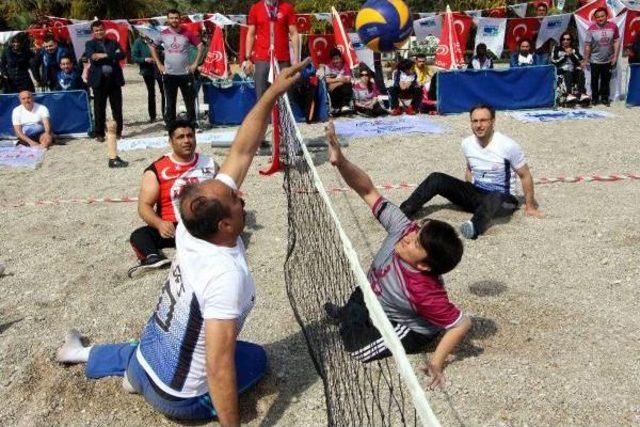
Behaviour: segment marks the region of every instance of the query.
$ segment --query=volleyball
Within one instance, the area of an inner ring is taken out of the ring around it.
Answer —
[[[355,25],[361,41],[366,46],[376,52],[386,52],[403,46],[410,35],[412,31],[412,21],[411,14],[407,5],[403,0],[368,0],[362,7],[357,15]]]

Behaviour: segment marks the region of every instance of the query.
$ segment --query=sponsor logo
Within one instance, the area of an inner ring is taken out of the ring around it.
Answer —
[[[486,36],[496,36],[499,34],[499,30],[498,26],[485,26],[483,29],[483,35]]]

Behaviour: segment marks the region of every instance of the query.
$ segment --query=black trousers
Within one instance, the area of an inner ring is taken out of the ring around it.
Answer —
[[[329,91],[331,102],[331,109],[339,109],[350,104],[353,94],[352,83],[345,83]]]
[[[404,100],[406,98],[411,99],[411,105],[417,112],[421,104],[423,95],[421,86],[412,86],[405,90],[401,90],[398,86],[393,86],[388,88],[389,100],[391,110],[399,107],[399,99],[401,96]]]
[[[123,128],[122,101],[122,89],[120,85],[113,83],[112,79],[104,78],[99,86],[92,88],[94,96],[95,135],[105,137],[106,109],[107,99],[109,102],[113,118],[117,124],[117,134],[121,136]]]
[[[602,64],[590,63],[591,75],[591,80],[592,102],[609,102],[610,94],[611,64],[609,63]]]
[[[165,112],[165,123],[168,125],[176,120],[176,109],[178,88],[180,89],[187,111],[187,120],[194,124],[196,123],[195,104],[196,95],[193,75],[189,74],[185,75],[169,75],[165,74],[163,77],[166,107]]]
[[[390,350],[385,345],[380,333],[371,321],[363,296],[361,289],[357,288],[351,295],[348,301],[340,310],[340,327],[339,331],[341,339],[346,351],[354,358],[365,363],[385,358],[391,355]],[[422,352],[435,336],[420,334],[401,324],[391,321],[392,325],[405,350],[409,354]]]
[[[356,112],[363,115],[370,117],[377,117],[382,116],[387,114],[387,111],[381,106],[379,102],[378,102],[374,104],[373,108],[368,108],[360,106],[356,106]]]
[[[165,107],[166,109],[164,87],[162,77],[157,77],[153,75],[144,75],[143,77],[146,87],[148,95],[148,113],[150,119],[155,120],[157,116],[156,111],[156,96],[155,85],[157,81],[159,87],[161,96],[161,110],[164,117]]]
[[[582,94],[586,93],[584,73],[579,69],[575,69],[572,71],[560,70],[560,72],[563,77],[565,84],[566,89],[568,94],[576,94],[574,93]]]
[[[167,248],[175,248],[175,238],[163,238],[155,227],[145,226],[137,229],[130,235],[130,242],[139,260],[144,260],[151,254],[160,255],[162,249]]]
[[[511,213],[518,207],[518,201],[513,195],[496,192],[490,192],[482,190],[472,184],[442,173],[431,173],[399,207],[408,217],[416,212],[436,195],[440,195],[466,211],[473,213],[472,222],[478,235],[484,233],[488,228],[492,219],[505,210]]]

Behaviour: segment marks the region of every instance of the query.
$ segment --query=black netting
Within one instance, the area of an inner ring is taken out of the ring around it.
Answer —
[[[330,322],[323,307],[326,302],[344,304],[354,290],[356,281],[342,244],[336,225],[324,201],[316,189],[311,169],[302,153],[300,140],[295,125],[284,98],[278,100],[282,158],[285,173],[284,187],[288,200],[288,250],[285,266],[285,275],[287,291],[292,308],[305,336],[311,357],[324,384],[328,422],[329,426],[384,426],[415,425],[419,422],[409,394],[404,388],[392,357],[365,364],[353,359],[345,349],[339,333],[339,327]]]

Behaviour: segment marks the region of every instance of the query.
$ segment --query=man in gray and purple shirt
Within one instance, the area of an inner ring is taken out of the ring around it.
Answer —
[[[610,106],[610,86],[611,72],[615,67],[619,53],[620,43],[620,37],[619,30],[616,24],[607,20],[608,12],[606,8],[597,8],[594,14],[595,23],[591,24],[586,33],[583,66],[589,64],[591,72],[591,81],[592,101],[594,106],[600,102],[606,106]]]
[[[163,83],[165,94],[166,109],[165,114],[165,122],[168,127],[176,118],[177,92],[179,88],[184,100],[187,111],[188,121],[195,125],[196,121],[195,105],[196,93],[194,86],[194,74],[204,52],[204,46],[199,36],[181,27],[181,13],[173,8],[167,12],[167,21],[168,27],[161,32],[159,41],[164,50],[164,62],[162,62],[155,45],[150,46],[151,54],[160,72],[163,76]],[[194,63],[189,63],[189,50],[192,45],[197,47],[198,51]]]

